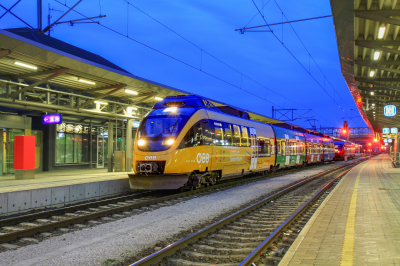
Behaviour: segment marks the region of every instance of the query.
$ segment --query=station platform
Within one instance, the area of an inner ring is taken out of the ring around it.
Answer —
[[[129,191],[128,172],[107,172],[107,169],[86,169],[64,170],[35,173],[35,179],[16,180],[14,175],[0,176],[0,215],[20,211],[52,205],[70,203],[98,197],[124,193]]]
[[[311,219],[302,230],[291,247],[286,253],[278,266],[291,265],[322,265],[326,266],[335,265],[400,265],[400,168],[394,168],[388,154],[381,154],[357,166],[347,173],[318,209]]]

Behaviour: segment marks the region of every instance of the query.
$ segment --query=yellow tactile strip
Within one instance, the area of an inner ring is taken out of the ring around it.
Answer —
[[[360,169],[366,165],[360,175],[357,194],[354,235],[353,261],[348,265],[400,265],[400,213],[385,190],[381,190],[382,185],[376,174],[375,167],[377,163],[391,168],[388,155],[380,155],[358,166],[347,174],[331,193],[304,228],[279,265],[322,265],[326,266],[335,265],[339,266],[341,261],[349,210],[354,188]]]
[[[361,168],[358,173],[355,183],[354,188],[352,195],[347,219],[343,245],[341,262],[340,263],[341,266],[353,265],[354,257],[354,252],[355,230],[355,223],[356,211],[357,199],[359,183],[360,175],[364,168],[367,164],[367,161]]]

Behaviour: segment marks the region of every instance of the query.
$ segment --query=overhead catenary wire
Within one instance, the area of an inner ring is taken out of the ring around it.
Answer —
[[[304,48],[307,52],[312,60],[319,70],[323,76],[324,78],[324,83],[326,77],[327,81],[332,88],[336,91],[334,87],[327,78],[326,76],[311,54],[298,34],[290,22],[289,24],[290,26],[297,37],[301,43]],[[288,22],[289,21],[288,19],[279,5],[276,0],[274,0],[274,1],[279,9],[282,13],[282,14]],[[324,16],[320,17],[317,18],[323,18],[332,17],[330,16]],[[325,85],[323,86],[324,90],[325,90]],[[350,107],[345,103],[348,108]],[[342,97],[338,96],[342,99],[343,101]],[[328,93],[327,90],[326,92]]]
[[[310,76],[326,93],[339,107],[342,111],[346,113],[346,112],[343,108],[328,92],[318,81],[311,73],[311,72],[307,70],[306,66],[303,65],[300,61],[293,53],[278,37],[272,30],[268,24],[264,16],[261,12],[261,11],[253,0],[252,1],[258,12],[264,21],[267,26],[271,31],[271,33],[281,44],[288,52],[300,65]],[[343,100],[341,97],[340,98]]]
[[[269,103],[272,104],[282,107],[281,105],[277,104],[266,99],[260,96],[242,88],[234,84],[215,75],[200,69],[200,68],[194,66],[181,60],[170,55],[146,44],[126,35],[120,32],[102,24],[100,22],[96,24],[117,34],[129,39],[156,52],[187,66],[191,68],[199,71],[224,83],[241,90],[252,95]],[[76,13],[84,17],[90,19],[87,16],[75,10],[72,10]],[[67,7],[69,7],[68,6],[60,2],[59,0],[54,0],[58,3]]]

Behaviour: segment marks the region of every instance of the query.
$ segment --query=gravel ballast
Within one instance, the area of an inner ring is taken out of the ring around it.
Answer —
[[[339,162],[319,167],[260,181],[202,196],[196,196],[184,202],[160,208],[96,226],[87,228],[47,239],[39,243],[0,253],[0,266],[11,265],[105,265],[105,261],[109,260],[112,266],[111,260],[122,261],[128,256],[136,254],[150,248],[154,248],[157,243],[161,241],[167,242],[174,235],[187,230],[219,216],[253,200],[296,181],[304,178],[347,163],[348,162]]]

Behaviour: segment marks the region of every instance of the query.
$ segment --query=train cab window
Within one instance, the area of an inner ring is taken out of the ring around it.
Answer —
[[[232,144],[232,133],[231,124],[225,123],[224,124],[224,137],[225,145],[227,145],[231,146]]]
[[[202,129],[203,137],[203,145],[213,145],[213,137],[215,133],[212,131],[214,131],[212,126],[212,122],[211,122],[208,120],[204,120],[200,121]]]
[[[241,136],[240,127],[236,125],[232,125],[233,127],[233,145],[236,146],[241,146]]]
[[[242,147],[246,147],[250,146],[249,143],[249,139],[248,128],[243,126],[241,127],[242,131],[242,138],[241,145]]]
[[[285,156],[287,153],[286,148],[286,144],[285,140],[282,140],[281,143],[281,151],[283,156]]]
[[[225,145],[224,144],[223,132],[222,123],[220,122],[214,122],[214,133],[215,131],[214,145],[219,146]]]

